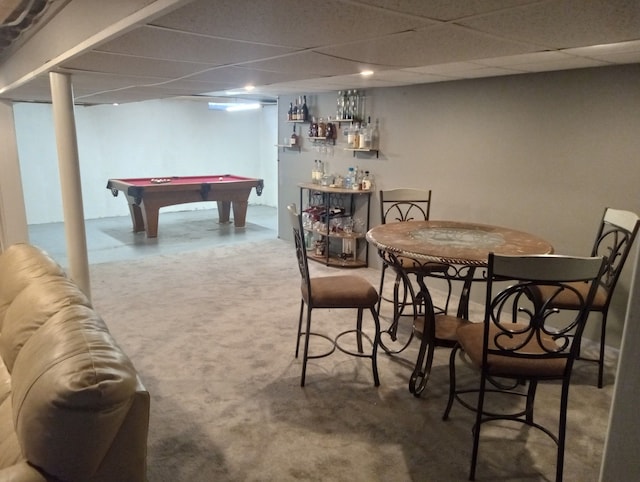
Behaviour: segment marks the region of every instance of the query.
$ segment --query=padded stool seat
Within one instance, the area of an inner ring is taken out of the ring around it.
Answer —
[[[374,287],[366,280],[358,276],[350,275],[339,275],[337,276],[319,277],[310,279],[311,291],[311,296],[310,296],[305,283],[302,284],[302,295],[305,302],[317,308],[374,308],[378,301],[378,294]]]

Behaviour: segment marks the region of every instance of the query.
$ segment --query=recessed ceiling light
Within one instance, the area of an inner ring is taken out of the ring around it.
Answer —
[[[360,75],[364,77],[372,76],[374,73],[374,71],[370,70],[367,70],[360,72]]]
[[[252,85],[248,85],[244,87],[245,90],[249,92],[254,90],[255,88],[256,87]]]

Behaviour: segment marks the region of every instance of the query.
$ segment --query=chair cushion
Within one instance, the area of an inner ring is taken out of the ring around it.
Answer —
[[[457,340],[457,329],[462,326],[471,323],[467,320],[449,315],[440,314],[435,316],[435,336],[437,342],[445,342],[446,345],[453,346]],[[424,330],[424,317],[419,317],[414,323],[414,328],[418,337],[421,338]]]
[[[521,358],[497,355],[488,355],[488,373],[493,376],[554,377],[563,377],[566,365],[566,358]],[[461,327],[457,330],[458,342],[473,363],[480,368],[482,364],[484,323],[470,323]],[[543,354],[543,350],[534,338],[518,352]],[[492,338],[499,332],[495,326],[490,326],[489,341],[491,348],[497,348]],[[551,348],[558,348],[551,337],[545,336],[542,343]],[[525,325],[513,324],[513,330],[523,329]],[[518,335],[514,335],[514,344],[523,339]]]
[[[553,306],[562,309],[577,309],[578,301],[575,293],[569,290],[562,290],[554,300]],[[608,292],[601,284],[597,290],[592,305],[592,310],[597,311],[604,309],[607,302]],[[547,299],[555,292],[557,288],[553,286],[543,286],[539,285],[534,287],[534,293],[542,299]],[[578,282],[568,283],[567,284],[575,287],[582,296],[587,297],[590,284],[579,280]]]
[[[378,301],[378,293],[371,283],[361,277],[353,275],[341,275],[339,276],[317,277],[311,279],[311,300],[307,292],[306,285],[302,283],[302,295],[306,303],[310,306],[316,308],[327,308],[331,307],[340,308],[370,308],[375,306]]]
[[[419,272],[446,272],[449,266],[446,264],[431,262],[421,263],[410,257],[398,256],[397,259],[404,271],[412,273]]]

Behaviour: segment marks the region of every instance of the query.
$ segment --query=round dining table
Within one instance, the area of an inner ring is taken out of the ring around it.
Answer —
[[[467,222],[440,220],[431,221],[411,221],[381,224],[369,230],[365,238],[374,246],[385,263],[396,271],[399,277],[404,279],[405,286],[410,286],[409,273],[415,274],[420,289],[416,298],[423,299],[429,295],[424,277],[444,278],[451,287],[451,281],[462,281],[463,285],[460,294],[456,316],[465,319],[469,319],[469,301],[472,282],[486,281],[486,269],[489,253],[504,255],[538,255],[553,254],[554,248],[548,241],[530,233],[500,226]],[[422,366],[425,352],[428,344],[434,341],[423,335],[415,368],[410,380],[410,391],[415,394],[423,389],[427,379]],[[395,333],[398,321],[396,314],[402,312],[394,307],[394,319],[389,331]],[[382,346],[386,351],[392,353],[387,346]],[[421,331],[426,332],[428,327],[423,326]],[[448,300],[444,311],[448,310]],[[419,384],[415,381],[423,378]]]

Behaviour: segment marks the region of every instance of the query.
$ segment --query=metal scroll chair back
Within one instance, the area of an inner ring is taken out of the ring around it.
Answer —
[[[295,204],[291,204],[288,208],[288,213],[293,231],[295,251],[299,270],[302,282],[302,289],[309,293],[311,289],[308,262],[305,239],[301,217],[299,213],[297,213]]]
[[[323,358],[332,354],[336,349],[349,355],[371,359],[373,377],[375,386],[379,386],[379,377],[377,367],[377,350],[380,339],[380,327],[376,306],[378,302],[378,294],[372,284],[362,277],[353,275],[336,275],[321,277],[310,277],[302,216],[297,212],[295,204],[289,204],[288,211],[293,232],[297,261],[301,277],[301,298],[295,356],[299,356],[300,341],[304,340],[301,386],[305,385],[308,359]],[[355,329],[347,329],[333,337],[319,331],[312,331],[312,313],[313,309],[353,309],[357,311]],[[309,350],[311,336],[323,338],[328,343],[329,349],[319,354],[310,355]],[[363,311],[368,309],[373,319],[373,329],[363,330]],[[355,349],[351,345],[341,344],[342,336],[355,335]],[[367,340],[372,349],[365,351],[363,347],[363,340]],[[306,305],[306,326],[302,327]]]
[[[450,360],[451,395],[443,418],[447,418],[454,400],[476,412],[470,479],[474,480],[477,460],[481,425],[494,420],[509,420],[523,423],[543,431],[557,444],[556,481],[562,480],[569,387],[574,360],[578,357],[581,336],[605,266],[605,260],[600,257],[571,257],[555,255],[525,256],[499,256],[492,253],[489,257],[486,301],[484,322],[467,324],[458,329],[458,345],[452,352]],[[558,430],[552,430],[534,421],[534,401],[538,381],[561,380],[561,398]],[[480,372],[480,389],[457,389],[455,379],[455,353],[461,350]],[[525,400],[524,408],[516,413],[504,413],[485,404],[485,394],[495,392],[521,397]],[[561,296],[573,300],[573,308],[568,310],[559,309],[554,302]],[[477,406],[472,405],[461,394],[478,391]],[[536,295],[541,288],[549,295],[545,300]],[[577,289],[576,282],[586,286],[586,290]],[[523,382],[528,382],[528,388],[523,390]]]
[[[400,222],[416,220],[420,221],[425,220],[429,220],[431,203],[431,190],[423,190],[408,188],[398,188],[379,192],[380,197],[381,219],[382,224],[393,222]]]
[[[603,256],[606,261],[604,273],[600,282],[590,311],[601,313],[599,352],[597,358],[580,357],[580,359],[598,363],[598,387],[602,388],[604,380],[604,364],[606,341],[606,327],[608,311],[612,300],[615,288],[640,226],[640,219],[635,213],[606,207],[599,227],[590,256]],[[553,302],[554,306],[565,309],[577,309],[572,298],[560,295]],[[548,288],[541,287],[540,292],[541,298],[548,299],[550,294]],[[577,288],[584,292],[586,287],[577,283]]]
[[[406,275],[411,273],[423,275],[435,271],[442,273],[447,271],[447,267],[441,264],[429,262],[425,263],[412,259],[400,257],[396,257],[395,269],[402,266],[402,273],[396,271],[393,290],[393,297],[384,297],[383,292],[385,281],[386,272],[390,265],[389,259],[381,252],[382,264],[379,288],[380,298],[377,309],[380,314],[381,303],[383,299],[393,303],[393,320],[387,332],[393,342],[398,342],[398,324],[401,316],[405,315],[405,309],[410,308],[412,313],[406,313],[417,320],[421,308],[420,303],[416,298],[416,288]],[[429,221],[432,195],[431,190],[425,190],[410,188],[395,188],[397,189],[383,190],[379,191],[381,222],[383,224],[412,221]],[[399,353],[408,347],[413,337],[413,331],[404,343],[399,343],[399,348],[394,349],[389,346],[385,346],[385,350],[390,353]],[[447,296],[443,305],[436,308],[436,313],[447,313],[451,292],[451,285],[448,280]],[[441,275],[440,279],[445,279]]]

